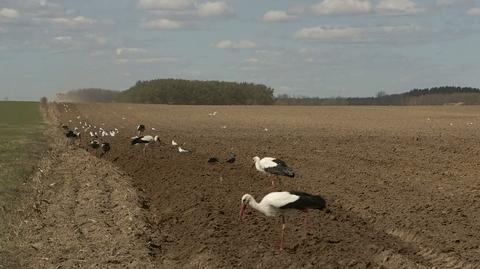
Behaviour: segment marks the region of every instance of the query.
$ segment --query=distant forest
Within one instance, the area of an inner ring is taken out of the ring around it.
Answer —
[[[148,81],[139,81],[132,87],[119,95],[118,101],[123,102],[146,103],[169,104],[206,105],[269,105],[274,103],[273,89],[261,84],[243,83],[216,81],[183,80],[179,79],[159,79]]]
[[[216,81],[207,81],[172,79],[158,79],[147,81],[139,81],[132,87],[124,91],[115,91],[99,89],[81,89],[57,94],[57,101],[82,102],[119,102],[165,104],[210,105],[310,105],[314,106],[327,105],[396,105],[400,106],[413,105],[446,105],[451,104],[480,105],[480,89],[468,87],[457,87],[449,86],[424,89],[414,89],[400,94],[387,94],[382,91],[373,97],[334,97],[330,98],[308,97],[300,97],[285,95],[274,96],[274,90],[267,86],[259,84]]]
[[[393,105],[401,106],[416,105],[480,105],[480,88],[444,86],[425,89],[414,89],[403,93],[395,94],[387,94],[383,91],[379,92],[373,97],[334,97],[330,98],[308,97],[297,97],[286,95],[281,95],[277,96],[275,104],[280,105],[312,105],[316,106],[323,105],[376,105],[380,106]]]

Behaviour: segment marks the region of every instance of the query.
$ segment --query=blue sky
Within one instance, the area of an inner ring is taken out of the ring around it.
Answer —
[[[417,88],[447,85],[480,87],[480,1],[470,0],[252,0],[81,0],[0,0],[0,98],[36,100],[43,96],[53,96],[56,92],[78,88],[96,87],[119,90],[127,89],[138,80],[170,77],[207,80],[245,81],[268,84],[278,93],[324,97],[337,96],[371,96],[380,91],[391,93]]]

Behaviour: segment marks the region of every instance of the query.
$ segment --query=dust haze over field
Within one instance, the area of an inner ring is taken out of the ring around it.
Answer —
[[[478,268],[480,264],[480,214],[478,200],[480,193],[478,154],[479,107],[330,107],[326,108],[284,107],[163,106],[159,105],[103,104],[70,104],[68,111],[58,104],[59,124],[72,120],[72,128],[82,121],[107,130],[119,128],[119,136],[99,138],[112,144],[112,150],[103,158],[127,174],[138,197],[137,202],[142,213],[138,218],[149,228],[135,236],[144,243],[135,247],[148,249],[151,264],[164,268],[223,268],[227,267],[262,268],[273,266],[284,268],[366,268],[382,266],[386,268]],[[277,219],[268,219],[253,210],[248,210],[245,222],[237,220],[241,195],[248,193],[259,199],[269,192],[269,179],[251,168],[251,156],[275,156],[286,161],[298,173],[296,179],[283,179],[281,189],[303,191],[322,195],[327,201],[328,211],[312,212],[313,225],[307,236],[303,234],[301,214],[287,219],[286,251],[278,251],[280,224]],[[129,138],[135,134],[135,127],[140,122],[147,126],[146,134],[159,135],[163,143],[150,146],[146,158],[142,157],[142,148],[129,145]],[[170,143],[172,138],[192,153],[180,154]],[[224,161],[232,151],[237,155],[237,163],[229,164]],[[212,165],[207,163],[208,157],[217,156],[222,162]],[[50,264],[62,264],[62,260],[52,254]],[[98,157],[99,153],[87,148],[88,137],[81,146]],[[84,239],[95,243],[95,232]],[[217,110],[216,116],[208,115]]]

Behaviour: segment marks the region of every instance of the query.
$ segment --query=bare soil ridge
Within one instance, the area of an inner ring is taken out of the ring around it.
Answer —
[[[114,167],[107,161],[99,159],[78,148],[66,146],[66,142],[61,132],[53,126],[47,133],[51,143],[51,148],[39,162],[37,171],[30,182],[28,188],[31,193],[26,193],[21,207],[17,209],[17,214],[10,219],[7,254],[0,263],[0,268],[154,268],[152,264],[152,255],[154,248],[149,243],[149,231],[152,230],[145,221],[146,213],[138,204],[139,198],[136,191],[131,185],[132,180],[121,171]]]

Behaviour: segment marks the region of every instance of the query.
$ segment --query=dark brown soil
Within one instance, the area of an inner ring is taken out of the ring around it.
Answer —
[[[120,135],[101,139],[111,143],[112,149],[101,162],[109,161],[125,173],[142,198],[139,203],[149,223],[153,223],[148,233],[156,251],[150,254],[150,264],[163,268],[265,268],[274,266],[280,268],[480,268],[480,163],[478,142],[480,121],[480,107],[320,107],[228,107],[89,104],[76,104],[61,115],[60,122],[73,121],[72,126],[84,120],[104,129],[120,128]],[[285,251],[278,251],[280,222],[249,210],[244,222],[237,220],[241,196],[247,192],[259,199],[269,192],[269,179],[252,168],[252,156],[280,157],[294,168],[298,176],[294,179],[283,179],[281,189],[303,191],[324,196],[330,210],[312,212],[313,225],[306,237],[303,233],[301,214],[287,220],[287,242]],[[146,124],[148,134],[159,135],[163,142],[148,149],[146,158],[142,157],[141,148],[129,145],[129,138],[135,134],[135,126],[140,123]],[[181,155],[170,144],[172,138],[193,152]],[[233,164],[223,162],[232,151],[237,155],[237,162]],[[213,155],[222,161],[213,165],[206,162]],[[218,111],[217,116],[208,116],[212,111]],[[99,152],[90,151],[92,155],[99,156]]]

